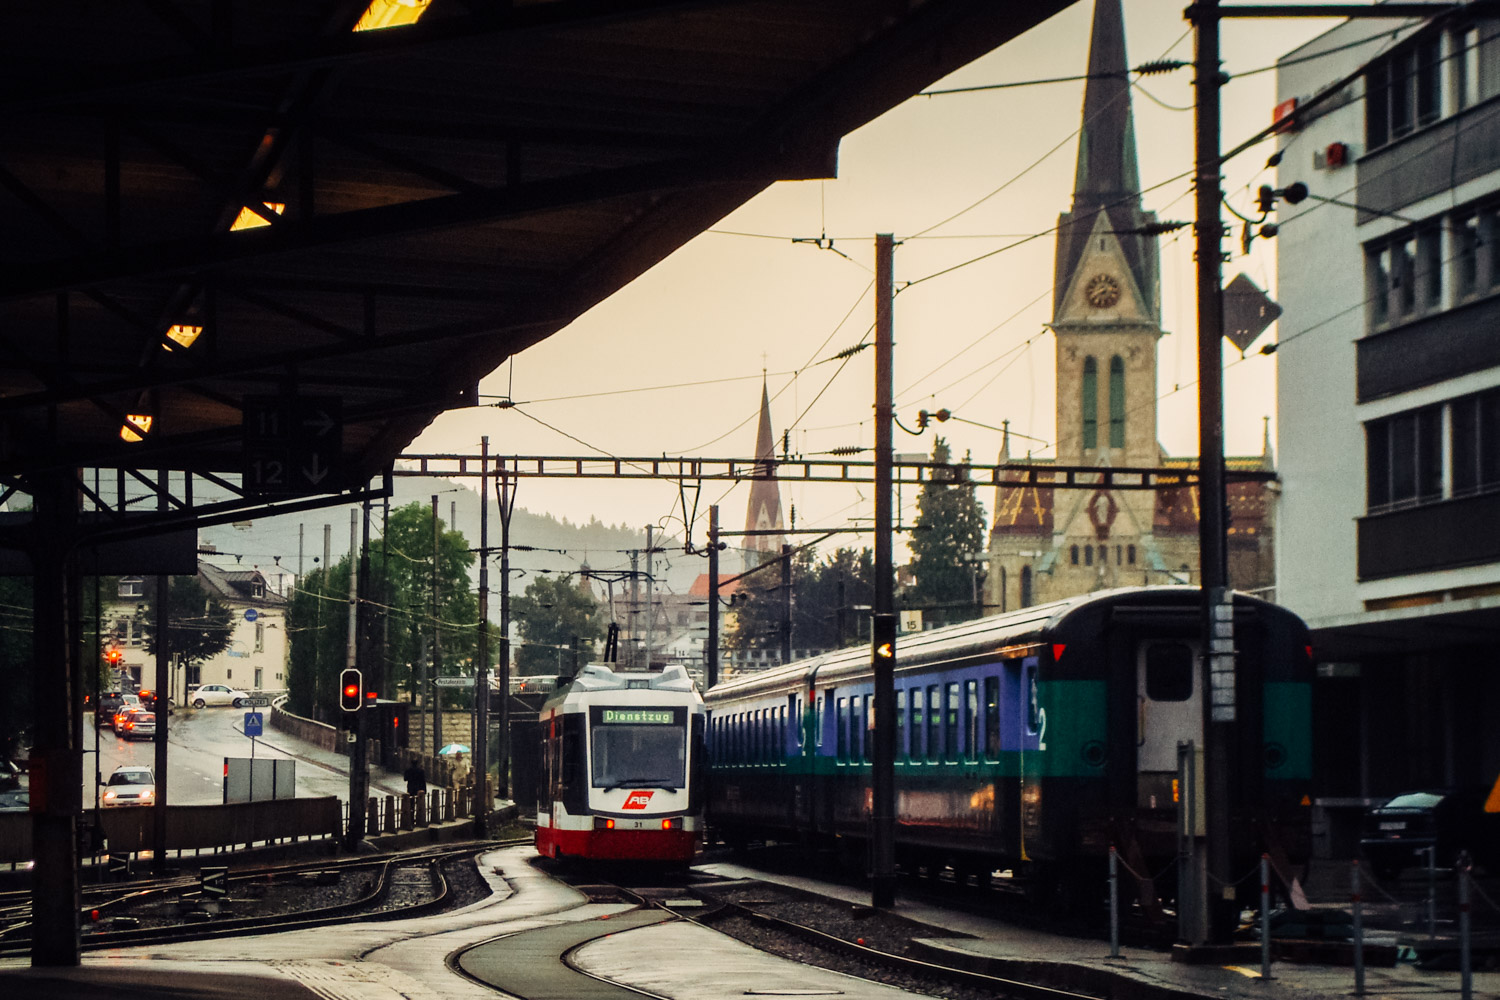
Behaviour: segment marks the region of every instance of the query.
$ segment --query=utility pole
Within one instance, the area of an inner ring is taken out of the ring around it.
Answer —
[[[646,525],[647,544],[646,549],[647,564],[646,581],[646,599],[645,666],[648,671],[652,668],[652,644],[654,637],[654,525]],[[575,641],[575,656],[577,646]]]
[[[155,610],[157,642],[156,658],[157,728],[153,741],[153,758],[154,772],[158,779],[153,807],[152,870],[158,876],[166,873],[167,812],[169,801],[168,778],[168,762],[169,712],[162,711],[162,692],[170,699],[172,677],[169,602],[169,577],[160,574],[156,580],[156,604]],[[167,470],[161,470],[158,494],[158,510],[165,511],[169,483]],[[184,677],[183,704],[187,702]]]
[[[709,511],[708,545],[708,631],[706,645],[706,687],[711,688],[717,684],[719,668],[719,629],[720,619],[719,596],[719,554],[721,547],[719,536],[719,505],[711,505]]]
[[[488,599],[489,595],[488,568],[489,551],[488,546],[488,436],[481,438],[480,511],[480,547],[478,605],[479,631],[477,637],[477,668],[473,692],[475,720],[473,756],[476,780],[474,818],[475,835],[482,837],[486,834],[487,815],[492,803],[488,794],[489,781],[488,730],[489,686],[488,655]]]
[[[893,235],[876,235],[875,326],[875,420],[874,611],[872,627],[872,659],[875,721],[872,772],[872,905],[887,909],[895,903],[895,811],[894,762],[896,745],[894,676],[896,631],[894,608],[892,540],[893,382]]]
[[[792,661],[792,545],[783,542],[781,564],[781,597],[782,613],[780,627],[780,653],[782,666]]]
[[[1189,929],[1189,944],[1229,942],[1236,918],[1231,861],[1232,751],[1236,719],[1232,593],[1228,588],[1226,552],[1221,343],[1223,330],[1220,117],[1221,72],[1218,0],[1202,0],[1192,8],[1195,39],[1195,238],[1197,293],[1199,422],[1200,440],[1200,581],[1204,602],[1204,640],[1200,689],[1203,700],[1205,832],[1203,851],[1207,866],[1198,865],[1202,905],[1199,926]],[[1196,826],[1196,817],[1189,817],[1189,832]]]
[[[638,568],[639,550],[631,550],[630,555],[631,569],[630,612],[630,637],[632,641],[633,654],[631,658],[631,669],[638,669],[638,663],[635,654],[639,649],[638,615],[639,611],[639,575]]]
[[[501,628],[499,660],[501,711],[499,723],[499,737],[500,753],[498,767],[498,790],[500,795],[509,797],[510,732],[509,725],[511,648],[510,643],[509,564],[511,516],[514,508],[515,486],[509,477],[506,461],[500,458],[497,488],[501,521],[501,591],[500,624]]]
[[[346,846],[351,849],[364,837],[363,746],[361,730],[362,713],[356,712],[350,722],[350,732],[353,737],[350,749],[348,823],[346,835]],[[346,668],[357,668],[359,559],[358,544],[359,510],[351,510],[349,554],[350,558],[350,576],[347,619]],[[359,693],[359,707],[363,710],[364,694],[363,689]]]
[[[433,564],[431,582],[431,610],[433,635],[431,660],[432,735],[433,756],[437,756],[442,744],[441,699],[441,688],[436,685],[441,675],[441,642],[439,618],[439,577],[440,531],[438,497],[435,493],[431,499],[431,506],[433,530]]]

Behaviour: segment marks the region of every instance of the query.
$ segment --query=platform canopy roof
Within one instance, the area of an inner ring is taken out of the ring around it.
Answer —
[[[558,330],[776,180],[833,177],[840,137],[1071,3],[1060,0],[434,0],[414,25],[355,32],[369,0],[5,0],[0,18],[0,477],[13,484],[43,471],[88,468],[176,469],[235,475],[245,466],[244,415],[273,399],[336,400],[344,431],[337,463],[346,486],[378,474],[444,409],[475,403],[478,380],[512,355]],[[422,0],[376,0],[389,15]]]

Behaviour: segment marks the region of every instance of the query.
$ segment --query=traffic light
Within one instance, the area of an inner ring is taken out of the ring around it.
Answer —
[[[122,657],[121,651],[117,648],[112,647],[105,651],[105,659],[112,667],[116,667],[120,664]]]
[[[361,671],[356,668],[347,668],[341,673],[340,692],[340,707],[347,712],[355,712],[360,709],[362,701],[362,682]]]

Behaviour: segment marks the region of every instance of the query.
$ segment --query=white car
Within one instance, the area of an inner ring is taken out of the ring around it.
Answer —
[[[247,693],[221,684],[204,684],[190,695],[190,704],[198,710],[208,706],[232,705],[237,708],[242,707],[245,700],[251,697]]]
[[[155,803],[155,773],[149,768],[138,765],[124,765],[115,769],[106,782],[102,802],[103,807],[138,806],[149,806]]]

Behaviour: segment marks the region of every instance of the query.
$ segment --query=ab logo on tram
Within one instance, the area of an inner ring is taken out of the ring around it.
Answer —
[[[632,792],[626,799],[622,808],[628,810],[644,810],[647,806],[654,793],[654,790],[637,790]]]

